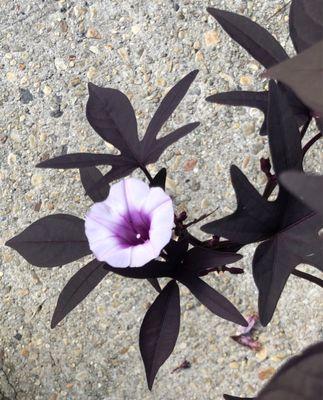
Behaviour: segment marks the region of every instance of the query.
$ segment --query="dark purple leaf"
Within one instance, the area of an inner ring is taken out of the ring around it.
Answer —
[[[194,247],[187,252],[183,260],[183,267],[188,270],[196,274],[199,274],[212,267],[220,267],[224,265],[233,263],[240,260],[243,257],[240,255],[235,253],[223,252],[205,248],[200,247]]]
[[[286,170],[292,169],[302,170],[302,153],[301,138],[295,118],[287,101],[286,96],[284,96],[282,90],[271,80],[270,85],[268,116],[269,145],[272,157],[272,162],[274,170],[277,175]]]
[[[105,187],[114,180],[125,177],[138,168],[143,168],[148,164],[156,162],[165,149],[189,133],[199,125],[199,123],[192,123],[179,128],[158,140],[157,135],[160,129],[176,108],[186,93],[196,76],[197,71],[192,71],[173,87],[165,97],[150,123],[143,140],[139,142],[135,113],[128,98],[120,91],[109,88],[102,88],[90,83],[89,88],[89,99],[87,104],[86,113],[89,122],[95,131],[106,141],[113,145],[120,151],[121,155],[101,154],[74,154],[62,156],[42,162],[37,166],[45,168],[80,168],[98,165],[110,165],[112,169],[91,187],[87,187],[87,194],[95,198],[102,184]]]
[[[151,279],[165,277],[173,277],[174,266],[166,262],[156,260],[152,260],[152,261],[148,263],[142,267],[136,267],[118,268],[112,267],[107,264],[105,266],[106,269],[119,275],[126,277],[137,279]]]
[[[234,213],[219,220],[216,220],[203,226],[202,229],[205,232],[225,237],[234,242],[245,244],[256,242],[262,240],[274,230],[277,224],[276,217],[279,213],[279,209],[275,204],[264,199],[248,180],[238,167],[232,165],[231,170],[231,180],[236,194],[237,202],[237,209]]]
[[[159,187],[165,190],[165,188],[167,173],[166,168],[162,168],[155,176],[150,184],[150,187]]]
[[[323,63],[322,59],[323,49],[323,40],[309,48],[295,57],[277,65],[271,68],[266,72],[266,76],[276,79],[284,83],[292,89],[295,93],[309,108],[317,113],[321,116],[323,115],[323,93],[322,89],[323,73]]]
[[[265,67],[268,68],[288,58],[288,55],[276,39],[265,29],[248,18],[238,14],[214,8],[208,8],[207,10],[220,24],[224,30],[228,33],[230,37],[238,43],[250,54]]]
[[[120,179],[131,174],[136,168],[136,167],[126,164],[123,166],[114,167],[98,181],[91,187],[86,191],[86,194],[90,196],[90,197],[94,195],[103,186],[104,188],[108,186],[111,182],[115,180]]]
[[[283,173],[279,178],[281,182],[293,195],[297,196],[300,200],[308,205],[312,209],[318,213],[323,217],[323,176],[316,176],[306,175],[299,172],[294,172],[292,171]]]
[[[159,293],[163,290],[161,288],[159,282],[157,278],[149,278],[147,279],[148,281],[155,290]]]
[[[259,109],[261,111],[265,114],[267,112],[268,104],[268,92],[266,91],[259,92],[247,91],[231,91],[229,92],[224,92],[213,95],[206,98],[206,101],[225,105],[238,106],[245,106]]]
[[[269,323],[281,293],[289,276],[299,264],[306,263],[323,271],[323,245],[318,233],[323,224],[322,219],[279,185],[279,193],[276,201],[267,201],[257,192],[241,172],[233,167],[232,181],[236,192],[238,207],[235,213],[218,221],[206,225],[203,230],[242,244],[263,241],[257,248],[253,261],[253,275],[259,291],[259,313],[261,322],[265,325]],[[279,86],[271,81],[270,86],[270,101],[268,117],[268,135],[274,169],[277,175],[291,169],[302,170],[302,159],[301,136],[294,118],[284,93]]]
[[[156,375],[159,369],[168,358],[172,352],[175,346],[179,331],[180,323],[180,304],[179,289],[176,282],[172,279],[166,286],[158,296],[145,315],[140,331],[140,335],[139,342],[141,354],[145,367],[148,386],[151,391],[153,384]]]
[[[37,167],[42,168],[64,169],[79,168],[90,167],[98,165],[109,165],[116,166],[123,165],[124,161],[122,157],[118,155],[105,154],[83,153],[74,153],[60,156],[47,160],[37,164]]]
[[[171,263],[175,264],[179,264],[181,262],[187,251],[189,246],[189,242],[187,237],[183,237],[185,238],[179,238],[179,241],[171,240],[165,248],[165,250],[171,261]]]
[[[105,200],[108,196],[110,188],[108,184],[104,185],[100,185],[97,190],[93,190],[96,184],[102,180],[103,174],[95,167],[89,167],[87,168],[82,168],[79,170],[80,172],[81,181],[86,193],[90,191],[90,195],[91,199],[95,202],[100,202]]]
[[[255,398],[251,398],[247,397],[249,398],[243,397],[244,398],[240,397],[232,396],[226,394],[223,396],[225,400],[256,400]]]
[[[153,144],[148,147],[143,157],[143,162],[145,165],[156,162],[167,147],[176,142],[188,134],[199,126],[201,124],[198,122],[194,122],[181,127],[161,138],[156,140]]]
[[[323,398],[323,341],[308,348],[301,354],[290,359],[273,377],[256,398],[259,400],[318,400]]]
[[[248,323],[232,303],[222,295],[215,290],[206,283],[201,279],[195,276],[181,276],[179,279],[192,293],[199,301],[213,313],[224,319],[235,323],[244,326],[248,326]]]
[[[151,150],[151,146],[155,144],[157,135],[164,124],[172,114],[175,110],[187,92],[192,83],[195,79],[198,73],[198,69],[189,73],[174,86],[166,95],[163,99],[150,122],[146,131],[144,140],[143,141],[143,150],[144,154]]]
[[[55,214],[40,219],[32,224],[18,235],[8,241],[6,245],[16,250],[20,254],[31,264],[40,267],[53,267],[63,265],[79,259],[91,253],[85,233],[84,228],[84,220],[78,218],[74,216],[65,214]]]
[[[129,100],[126,95],[117,90],[109,88],[101,88],[89,82],[89,97],[86,108],[87,119],[94,130],[106,141],[110,143],[120,150],[122,155],[135,162],[139,160],[140,151],[140,147],[137,129],[137,123],[135,113]]]
[[[94,260],[93,260],[77,272],[68,282],[59,296],[57,304],[51,322],[51,328],[54,328],[58,323],[64,319],[66,315],[72,311],[75,307],[83,301],[86,297],[103,279],[109,272],[108,270],[104,268],[104,263]]]
[[[293,0],[291,5],[289,23],[290,35],[292,39],[295,49],[299,53],[323,39],[323,4],[322,0]]]

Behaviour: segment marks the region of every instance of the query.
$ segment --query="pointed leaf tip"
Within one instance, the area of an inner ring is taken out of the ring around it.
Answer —
[[[179,289],[176,281],[172,280],[166,286],[158,296],[145,315],[140,331],[139,343],[141,354],[145,367],[148,387],[151,391],[156,374],[159,369],[171,354],[173,350],[178,336],[180,324],[180,306]]]
[[[57,303],[52,319],[51,324],[52,329],[56,327],[58,323],[62,321],[66,316],[68,314],[84,300],[88,295],[105,277],[109,272],[109,270],[105,268],[105,264],[96,260],[93,260],[81,269],[74,275],[70,279],[60,294]]]

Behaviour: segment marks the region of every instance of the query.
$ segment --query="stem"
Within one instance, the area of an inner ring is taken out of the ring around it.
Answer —
[[[303,149],[303,158],[309,150],[316,142],[317,141],[322,138],[322,132],[320,132],[316,135],[310,140],[306,143]]]
[[[323,288],[323,280],[322,280],[319,278],[312,275],[296,269],[292,272],[293,275],[306,280],[310,282],[314,283]]]
[[[145,166],[141,165],[140,168],[144,173],[148,179],[150,183],[154,180],[153,179],[151,175]]]
[[[303,126],[301,132],[300,131],[301,137],[303,139],[306,133],[311,121],[311,118],[309,118]]]

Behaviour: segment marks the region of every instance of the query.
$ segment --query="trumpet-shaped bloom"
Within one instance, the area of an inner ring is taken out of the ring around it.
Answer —
[[[102,202],[94,204],[86,215],[85,222],[85,232],[89,242],[90,249],[99,261],[103,261],[114,267],[141,267],[159,255],[163,247],[170,241],[174,222],[174,212],[171,198],[159,187],[150,187],[144,182],[134,178],[127,178],[111,186],[109,196]]]

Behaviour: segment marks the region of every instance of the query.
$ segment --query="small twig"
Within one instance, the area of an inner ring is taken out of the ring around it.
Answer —
[[[200,222],[205,219],[211,215],[216,211],[217,211],[218,208],[209,213],[205,214],[198,218],[197,218],[190,222],[186,224],[183,224],[183,227],[186,228],[187,228],[199,222]]]
[[[320,132],[316,135],[310,140],[306,143],[303,149],[303,158],[304,158],[306,154],[309,150],[318,140],[322,138],[322,132]]]
[[[316,284],[317,285],[323,288],[323,280],[322,280],[319,278],[312,275],[296,269],[291,273],[295,276]]]
[[[140,166],[140,168],[144,173],[148,179],[150,183],[154,180],[153,179],[151,175],[145,166]]]
[[[286,8],[291,4],[291,0],[283,6],[276,12],[267,19],[268,21],[280,13],[285,11]]]

